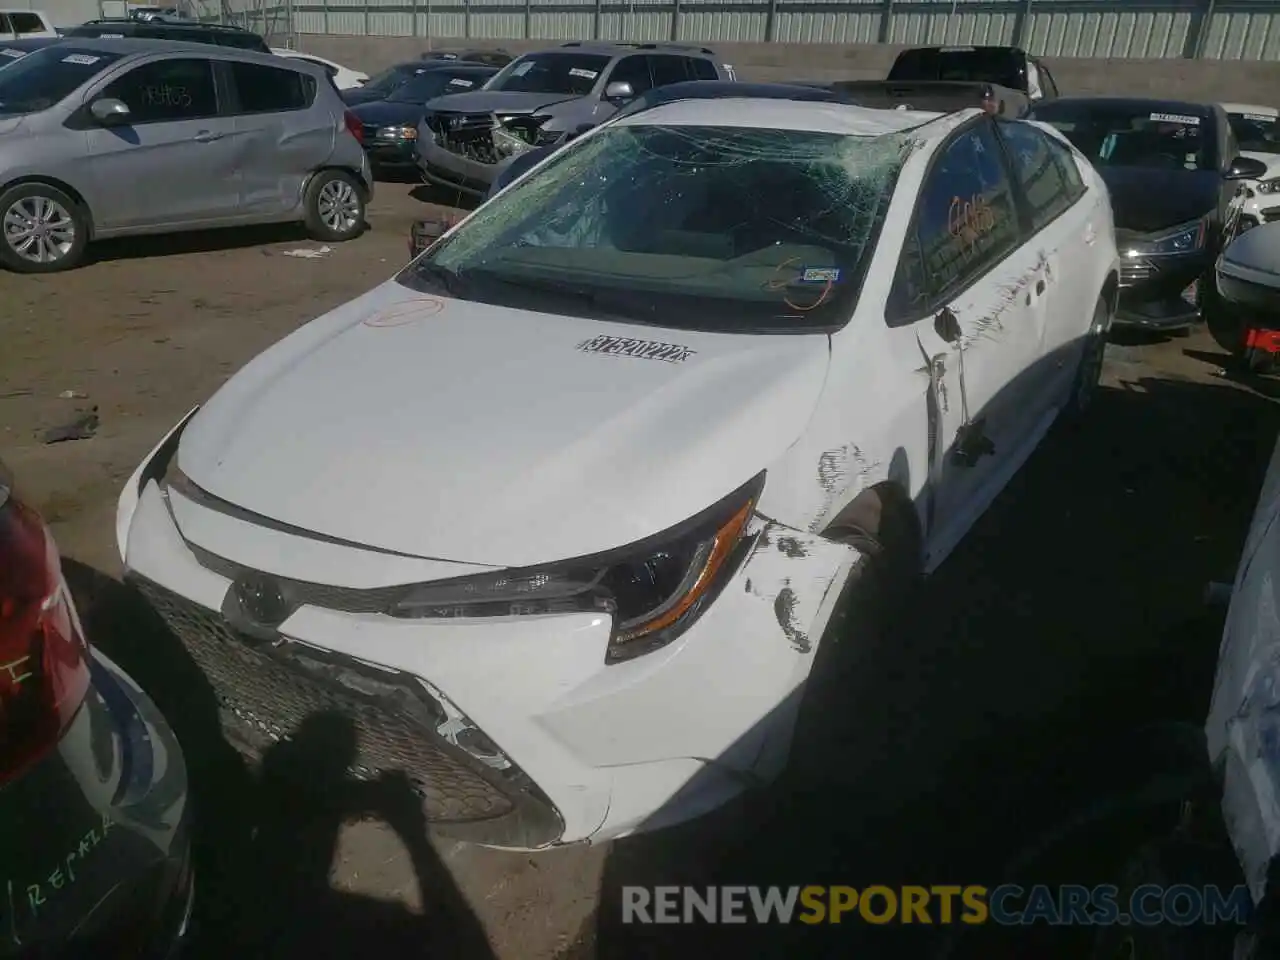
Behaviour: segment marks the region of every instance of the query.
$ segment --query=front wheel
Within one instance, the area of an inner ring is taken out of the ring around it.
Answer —
[[[17,185],[3,192],[0,199],[0,263],[13,271],[23,273],[49,273],[71,269],[82,261],[88,237],[88,218],[80,206],[62,190],[46,183],[30,182]]]
[[[364,230],[366,213],[364,188],[352,174],[341,170],[326,170],[316,175],[308,186],[304,202],[306,227],[312,238],[322,241],[343,242],[357,237]]]
[[[1091,405],[1101,379],[1110,320],[1110,308],[1105,297],[1100,297],[1096,304],[1093,319],[1087,334],[1065,411],[1071,419],[1081,418]]]

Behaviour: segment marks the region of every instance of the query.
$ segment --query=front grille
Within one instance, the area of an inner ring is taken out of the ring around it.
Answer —
[[[493,139],[494,119],[491,114],[436,114],[433,118],[433,129],[437,132],[441,145],[448,151],[471,160],[486,164],[496,164],[502,159],[497,152]]]
[[[1120,267],[1120,286],[1129,286],[1149,279],[1156,271],[1155,267],[1148,259],[1126,258],[1121,260]]]
[[[205,675],[217,699],[225,732],[244,752],[259,760],[275,743],[291,739],[306,718],[319,714],[338,714],[352,721],[357,745],[349,773],[365,781],[396,770],[407,775],[430,823],[454,828],[450,832],[484,842],[535,847],[557,839],[563,827],[553,806],[530,779],[495,748],[488,766],[442,736],[439,731],[447,726],[473,734],[481,743],[488,741],[451,707],[449,711],[414,678],[401,673],[377,670],[283,637],[265,644],[237,631],[225,618],[141,577],[133,580]]]
[[[377,137],[378,125],[364,124],[362,126],[362,133],[363,141],[366,143],[373,141]]]

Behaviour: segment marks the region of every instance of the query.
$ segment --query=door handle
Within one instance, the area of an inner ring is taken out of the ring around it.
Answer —
[[[197,133],[193,138],[196,142],[205,143],[212,142],[223,138],[224,134],[216,132],[204,130]]]

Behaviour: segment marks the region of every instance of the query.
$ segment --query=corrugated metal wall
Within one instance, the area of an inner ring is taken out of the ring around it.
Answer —
[[[292,23],[292,33],[487,39],[613,39],[643,41],[937,44],[1021,44],[1034,53],[1061,57],[1203,58],[1280,60],[1280,0],[294,0],[199,0],[200,5],[220,3],[219,17],[262,24]]]

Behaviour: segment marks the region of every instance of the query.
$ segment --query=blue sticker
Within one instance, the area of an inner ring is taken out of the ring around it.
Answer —
[[[841,271],[837,268],[805,268],[802,273],[800,280],[807,283],[834,283],[839,281]]]

